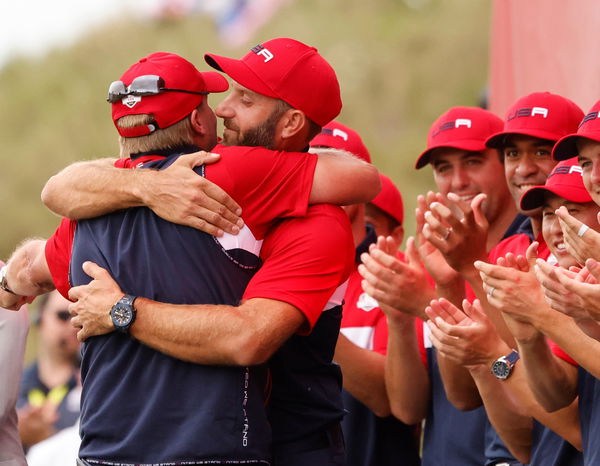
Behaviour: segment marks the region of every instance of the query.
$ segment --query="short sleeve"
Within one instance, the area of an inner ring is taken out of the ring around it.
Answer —
[[[221,160],[217,163],[205,166],[205,175],[208,180],[217,184],[239,203],[242,208],[242,217],[258,239],[262,239],[266,233],[267,227],[276,218],[300,217],[306,215],[318,156],[311,153],[300,153],[273,151],[262,148],[218,146],[213,152],[221,153]]]
[[[52,278],[57,290],[68,300],[68,292],[71,287],[69,277],[69,271],[72,247],[73,240],[76,227],[76,221],[64,218],[52,236],[47,240],[45,248],[45,256]]]
[[[386,316],[380,308],[377,308],[370,312],[374,312],[377,311],[380,315],[378,319],[374,328],[373,345],[373,351],[384,355],[387,354],[388,334],[388,329]]]
[[[422,362],[427,369],[427,365],[428,367],[427,361],[426,346],[425,342],[424,329],[425,322],[419,318],[415,318],[415,328],[417,339],[418,347]]]
[[[555,343],[551,340],[547,339],[548,344],[553,354],[559,358],[563,360],[576,367],[579,367],[579,364],[569,355],[563,350]]]
[[[265,298],[286,302],[296,307],[305,315],[310,329],[312,328],[327,305],[337,288],[346,281],[353,267],[354,250],[349,221],[345,213],[338,207],[323,205],[310,206],[307,217],[283,220],[271,229],[265,238],[261,252],[263,266],[251,280],[244,294],[244,299]]]

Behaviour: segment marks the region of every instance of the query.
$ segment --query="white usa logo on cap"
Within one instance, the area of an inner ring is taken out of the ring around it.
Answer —
[[[142,100],[142,96],[127,95],[126,97],[122,98],[122,104],[128,107],[129,108],[133,108],[136,104]]]

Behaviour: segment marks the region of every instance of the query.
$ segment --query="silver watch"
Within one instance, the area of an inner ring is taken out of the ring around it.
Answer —
[[[491,367],[491,371],[494,376],[501,380],[506,380],[511,374],[514,366],[520,357],[519,353],[515,350],[513,350],[507,355],[501,357],[494,361]]]
[[[0,268],[0,288],[5,291],[12,294],[16,294],[8,287],[7,281],[7,277],[8,267],[9,266],[5,265]]]

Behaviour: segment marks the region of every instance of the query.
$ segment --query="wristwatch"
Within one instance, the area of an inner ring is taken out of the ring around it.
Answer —
[[[134,307],[134,302],[137,297],[130,295],[125,295],[111,308],[110,313],[111,319],[115,329],[123,333],[127,334],[136,317],[136,310]]]
[[[7,277],[8,267],[9,266],[5,265],[0,268],[0,288],[5,291],[12,294],[16,294],[8,287],[7,281]]]
[[[491,373],[499,379],[504,380],[510,376],[515,363],[519,360],[520,356],[516,350],[512,350],[508,355],[501,357],[494,361],[491,367]]]

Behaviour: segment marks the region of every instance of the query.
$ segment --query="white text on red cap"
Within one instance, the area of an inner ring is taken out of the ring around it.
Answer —
[[[253,52],[258,55],[262,55],[265,59],[264,58],[264,63],[268,62],[269,61],[274,58],[274,56],[271,51],[270,51],[259,44],[259,45],[254,46],[251,50]]]
[[[433,136],[435,136],[441,132],[447,130],[458,128],[464,126],[468,128],[472,128],[472,119],[467,119],[462,118],[451,121],[446,122],[441,125],[440,126]]]
[[[536,115],[540,115],[544,118],[547,118],[549,110],[547,108],[539,107],[532,107],[528,108],[522,108],[517,110],[511,115],[506,119],[510,121],[515,118],[520,117],[532,117]]]

